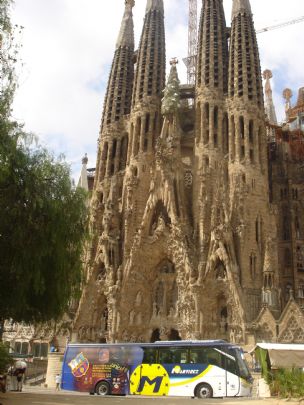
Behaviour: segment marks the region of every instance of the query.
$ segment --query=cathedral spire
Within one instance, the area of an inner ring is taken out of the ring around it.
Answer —
[[[277,124],[277,119],[276,114],[275,107],[273,102],[271,85],[270,80],[273,76],[271,71],[270,70],[266,70],[263,72],[263,76],[266,81],[265,84],[265,108],[268,119],[271,125],[272,124]]]
[[[249,0],[234,0],[233,4],[230,47],[229,70],[229,96],[235,100],[240,99],[243,101],[250,101],[263,109],[263,94],[259,54],[255,31],[253,22],[251,9]]]
[[[232,20],[239,14],[243,14],[245,13],[249,15],[252,15],[251,9],[250,2],[249,0],[234,0],[233,4],[232,13]]]
[[[121,26],[120,31],[116,45],[116,49],[117,48],[121,47],[119,46],[134,47],[134,28],[132,10],[135,4],[134,0],[125,0],[125,10]]]
[[[105,97],[101,131],[103,131],[105,127],[119,121],[123,116],[130,113],[134,71],[134,29],[133,24],[132,9],[134,5],[134,0],[125,0],[125,9],[117,42],[107,89]]]
[[[147,3],[146,12],[138,53],[136,74],[134,83],[133,98],[132,104],[133,108],[137,103],[142,101],[145,97],[160,98],[161,93],[165,86],[165,39],[164,16],[163,0],[148,0]]]
[[[225,17],[222,0],[205,0],[202,8],[199,33],[198,57],[197,78],[197,83],[198,87],[218,88],[221,91],[227,92],[228,60],[228,47]]]
[[[163,0],[148,0],[147,3],[146,9],[146,13],[147,13],[152,10],[158,10],[162,12],[164,12],[164,9]]]

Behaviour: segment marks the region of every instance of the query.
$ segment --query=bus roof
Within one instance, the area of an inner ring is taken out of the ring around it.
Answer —
[[[157,341],[153,343],[96,343],[71,343],[67,346],[73,347],[80,346],[88,346],[92,347],[105,346],[142,346],[146,347],[150,346],[177,346],[175,347],[182,346],[235,346],[235,344],[228,342],[224,340],[179,340],[177,341]]]

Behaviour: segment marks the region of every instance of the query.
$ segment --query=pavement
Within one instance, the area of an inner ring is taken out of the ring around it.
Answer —
[[[53,389],[41,387],[29,387],[25,386],[23,392],[9,392],[5,394],[0,394],[0,404],[5,405],[98,405],[176,405],[193,405],[199,401],[204,405],[288,405],[289,403],[293,405],[304,405],[304,401],[292,400],[281,400],[273,398],[235,398],[213,399],[198,399],[175,397],[153,397],[129,396],[125,397],[111,396],[104,397],[96,396],[92,396],[86,393],[82,393],[62,391],[57,392]]]

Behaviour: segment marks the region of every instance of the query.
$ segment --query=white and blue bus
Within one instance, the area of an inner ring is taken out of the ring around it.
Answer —
[[[66,350],[63,364],[61,389],[77,391],[100,395],[188,396],[201,398],[247,396],[251,396],[252,379],[240,347],[222,340],[212,341],[163,341],[151,343],[93,344],[69,344]]]

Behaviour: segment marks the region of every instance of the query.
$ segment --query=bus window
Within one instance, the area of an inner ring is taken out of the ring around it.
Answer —
[[[145,347],[143,348],[144,354],[144,355],[142,363],[145,364],[153,364],[157,363],[157,349],[155,348]]]
[[[213,348],[206,348],[206,351],[208,362],[211,365],[222,367],[224,366],[223,360],[223,356],[220,352]]]
[[[160,364],[180,364],[187,363],[187,349],[185,348],[177,348],[171,347],[173,348],[160,348],[159,351],[159,360]]]
[[[199,363],[206,364],[207,362],[207,357],[205,351],[205,349],[200,347],[192,347],[190,350],[190,363]]]
[[[226,369],[227,371],[239,376],[243,376],[241,375],[239,369],[241,365],[241,368],[244,362],[243,361],[239,362],[238,357],[239,350],[234,348],[224,347],[221,348],[221,349],[223,353],[227,353],[225,357],[226,365]]]
[[[238,368],[239,370],[239,376],[247,380],[252,378],[249,371],[246,361],[245,362],[243,354],[239,349],[235,349],[234,351],[236,355]]]
[[[215,348],[207,347],[192,347],[190,350],[190,363],[197,363],[214,365],[219,367],[223,367],[223,359],[221,353],[214,349]]]
[[[235,358],[231,359],[233,358],[226,357],[226,370],[231,373],[237,375],[238,375],[237,369],[237,365],[236,360]]]

